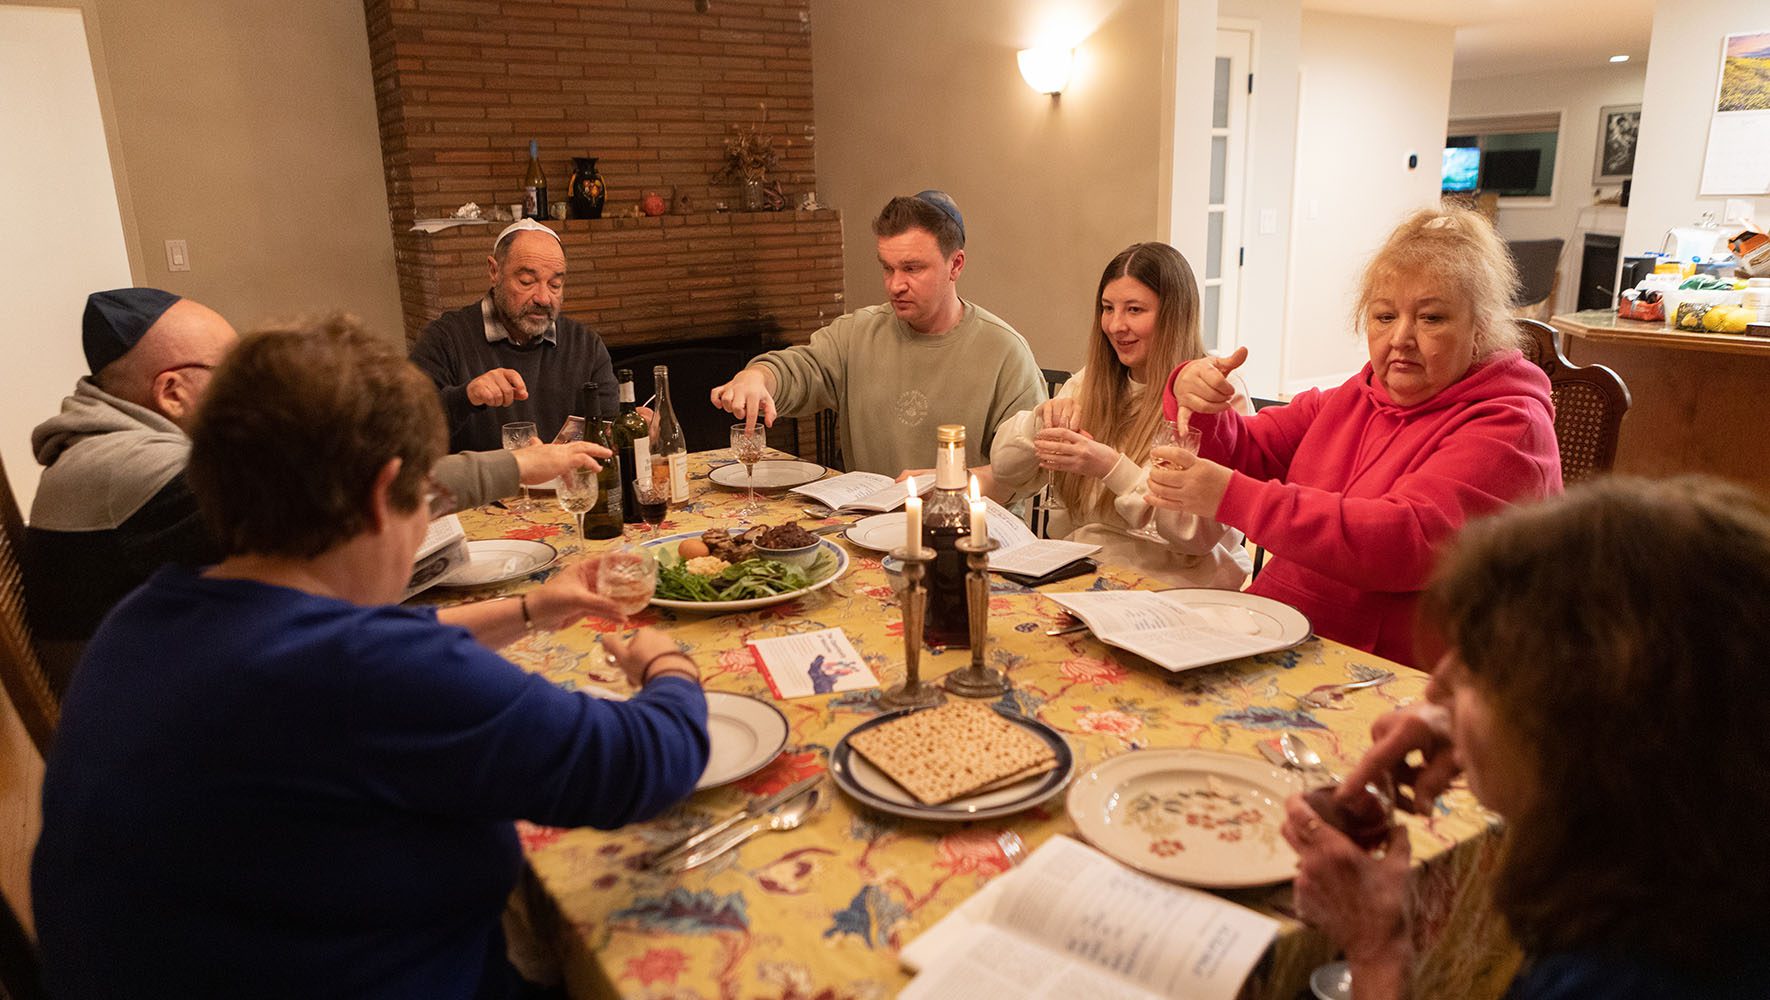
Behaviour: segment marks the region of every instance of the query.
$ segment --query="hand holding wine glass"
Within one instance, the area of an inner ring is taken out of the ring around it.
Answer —
[[[740,515],[747,516],[757,513],[760,509],[756,502],[754,488],[754,466],[760,460],[765,449],[764,433],[753,425],[738,424],[731,427],[730,438],[731,447],[738,461],[745,466],[746,474],[747,496],[745,506],[734,512]]]
[[[649,603],[655,592],[657,573],[656,562],[650,550],[634,545],[623,545],[600,556],[597,574],[597,592],[614,602],[624,616],[631,616],[643,610]]]

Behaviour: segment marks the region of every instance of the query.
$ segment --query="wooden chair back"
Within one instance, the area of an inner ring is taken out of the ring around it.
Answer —
[[[1616,372],[1604,365],[1575,366],[1561,353],[1558,332],[1552,326],[1536,320],[1522,319],[1516,321],[1525,337],[1523,352],[1549,376],[1555,413],[1554,420],[1564,483],[1568,486],[1609,471],[1614,465],[1623,419],[1632,402],[1627,386]]]
[[[59,718],[59,704],[34,644],[27,614],[23,580],[22,557],[24,530],[23,519],[1,463],[0,466],[0,681],[40,753],[46,755]]]

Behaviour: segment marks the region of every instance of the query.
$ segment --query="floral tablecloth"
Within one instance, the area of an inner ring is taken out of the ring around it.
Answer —
[[[734,785],[698,794],[662,818],[614,832],[520,827],[531,871],[508,920],[514,958],[534,974],[561,973],[572,996],[801,999],[893,996],[907,981],[898,950],[1008,866],[996,837],[1011,829],[1032,849],[1056,833],[1076,834],[1062,799],[1005,819],[953,826],[904,820],[867,810],[830,789],[828,810],[795,831],[759,836],[704,868],[675,877],[653,873],[637,863],[646,850],[824,768],[828,751],[847,730],[879,713],[877,689],[776,702],[792,726],[787,748],[773,764]],[[1011,706],[1062,732],[1078,756],[1078,773],[1110,756],[1145,748],[1198,748],[1255,756],[1257,743],[1290,728],[1307,734],[1330,768],[1344,773],[1369,745],[1369,725],[1381,712],[1422,696],[1426,675],[1329,641],[1313,639],[1293,649],[1175,675],[1081,633],[1056,639],[1043,634],[1064,612],[1039,594],[992,577],[989,660],[1012,679]],[[1481,899],[1498,831],[1465,791],[1452,791],[1431,818],[1410,819],[1422,940],[1437,947],[1422,964],[1421,996],[1497,996],[1517,961]],[[791,603],[748,613],[711,616],[648,609],[635,623],[664,626],[700,662],[707,688],[771,699],[746,641],[840,625],[886,687],[903,679],[902,620],[876,554],[851,547],[854,565],[838,583]],[[1333,955],[1325,940],[1293,919],[1287,885],[1226,894],[1282,920],[1280,939],[1244,989],[1244,996],[1307,996],[1307,972]],[[593,651],[596,632],[616,624],[591,620],[558,633],[532,635],[505,650],[513,661],[568,688],[625,689],[625,681]],[[583,548],[562,511],[541,504],[518,513],[488,507],[461,515],[470,537],[540,538],[570,557]],[[733,524],[744,494],[717,488],[705,476],[728,452],[693,455],[691,504],[671,510],[662,533]],[[1300,710],[1296,696],[1318,685],[1360,678],[1380,670],[1396,670],[1396,680],[1349,696],[1333,709]],[[1049,590],[1158,588],[1159,584],[1111,567],[1099,574],[1052,585]],[[921,670],[931,680],[968,663],[968,651],[924,652]],[[760,519],[772,524],[799,515],[801,497],[775,495]],[[469,593],[474,600],[531,587],[530,580]]]

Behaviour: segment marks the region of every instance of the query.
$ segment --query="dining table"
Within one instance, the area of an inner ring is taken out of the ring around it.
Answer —
[[[740,612],[715,614],[652,606],[624,621],[590,618],[558,631],[532,633],[502,650],[512,662],[567,689],[620,698],[631,689],[597,647],[598,633],[650,625],[663,629],[699,663],[705,690],[748,696],[774,705],[788,722],[786,745],[766,766],[732,783],[699,792],[657,818],[610,831],[517,825],[528,866],[504,920],[512,961],[531,978],[562,983],[570,997],[843,999],[893,996],[911,980],[899,957],[903,947],[1050,837],[1079,834],[1061,794],[1011,815],[965,822],[928,821],[880,812],[824,784],[817,808],[794,830],[761,833],[706,866],[675,874],[650,865],[652,853],[694,829],[829,768],[831,751],[848,731],[881,715],[880,693],[904,679],[903,614],[880,554],[843,540],[851,565],[831,585],[786,602]],[[1427,674],[1317,636],[1280,650],[1173,673],[1083,631],[1052,637],[1046,631],[1071,620],[1048,593],[1167,588],[1127,567],[1105,564],[1095,573],[1032,589],[991,576],[986,662],[1004,673],[1012,688],[996,704],[1055,729],[1074,754],[1077,774],[1118,755],[1184,747],[1261,759],[1286,731],[1303,735],[1332,772],[1346,773],[1369,746],[1373,719],[1423,697]],[[1485,898],[1502,827],[1459,782],[1425,816],[1404,816],[1412,851],[1414,932],[1420,950],[1417,997],[1498,997],[1520,958]],[[879,680],[880,687],[777,700],[749,642],[839,627]],[[1277,938],[1242,987],[1241,997],[1308,998],[1310,971],[1335,957],[1332,943],[1297,918],[1288,881],[1217,892],[1279,921]],[[653,535],[796,521],[810,528],[845,520],[809,515],[805,497],[781,491],[758,492],[761,513],[739,517],[746,494],[708,479],[734,457],[723,449],[690,456],[690,499],[671,508]],[[521,539],[549,543],[567,561],[646,537],[644,526],[628,525],[625,539],[578,539],[570,517],[542,493],[528,503],[490,504],[458,515],[469,539]],[[518,593],[546,579],[549,569],[493,585],[420,595],[434,602],[474,601]],[[933,681],[971,662],[968,649],[927,649],[919,657],[922,676]],[[1392,677],[1317,706],[1298,699],[1318,686],[1383,677]]]

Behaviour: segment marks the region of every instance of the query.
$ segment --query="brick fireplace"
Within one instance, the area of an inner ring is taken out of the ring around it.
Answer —
[[[714,0],[700,13],[694,0],[365,0],[388,196],[407,339],[442,312],[478,298],[487,288],[486,258],[496,226],[461,227],[432,235],[410,231],[413,219],[445,216],[469,200],[488,207],[517,201],[530,138],[538,141],[553,201],[567,198],[571,156],[596,156],[609,192],[602,219],[552,222],[566,248],[570,273],[565,311],[596,330],[618,355],[692,343],[687,360],[708,343],[803,343],[816,328],[845,311],[842,292],[842,220],[834,210],[767,212],[715,211],[715,204],[740,205],[740,189],[710,182],[723,162],[723,142],[738,125],[757,125],[776,138],[779,179],[791,205],[815,187],[809,0]],[[669,214],[653,218],[628,217],[643,194],[656,191],[672,206]]]

